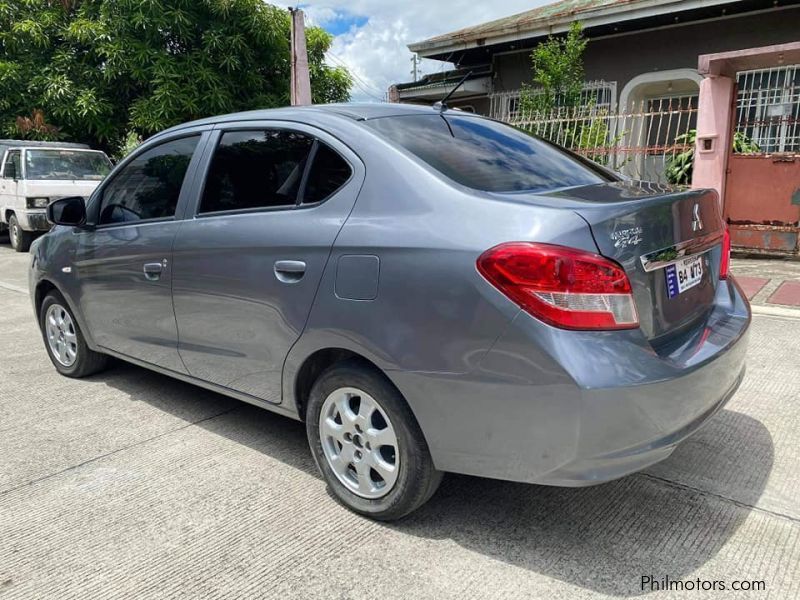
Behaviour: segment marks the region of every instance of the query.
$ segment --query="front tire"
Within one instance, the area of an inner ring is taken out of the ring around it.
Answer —
[[[413,415],[401,394],[381,373],[356,361],[348,361],[328,368],[317,380],[310,393],[306,418],[307,437],[318,467],[333,494],[340,503],[357,513],[379,520],[388,521],[401,518],[424,504],[438,488],[443,474],[435,469],[424,437]]]
[[[89,348],[86,343],[77,321],[67,303],[59,293],[52,291],[43,299],[39,315],[40,325],[46,350],[51,361],[60,374],[73,378],[82,378],[101,371],[107,367],[108,357]]]
[[[9,232],[10,244],[15,251],[20,253],[28,251],[34,238],[33,232],[26,231],[21,228],[15,215],[11,215],[9,219]]]

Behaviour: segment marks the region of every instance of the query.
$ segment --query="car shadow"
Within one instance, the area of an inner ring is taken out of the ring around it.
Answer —
[[[617,596],[638,596],[651,591],[641,587],[642,577],[685,579],[716,555],[738,529],[763,493],[773,462],[773,444],[768,430],[758,420],[731,410],[722,410],[669,458],[645,472],[590,488],[559,488],[516,483],[449,474],[438,491],[426,505],[403,520],[385,526],[421,538],[452,541],[473,552],[597,592]],[[196,414],[198,401],[210,417],[195,424],[319,478],[306,441],[304,424],[143,369],[121,363],[93,378],[181,418]],[[195,403],[192,411],[187,403]]]

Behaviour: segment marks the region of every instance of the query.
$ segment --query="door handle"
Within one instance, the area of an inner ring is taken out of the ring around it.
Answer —
[[[153,281],[159,280],[165,265],[159,262],[160,263],[147,263],[143,265],[143,271],[146,279]]]
[[[295,283],[301,280],[306,270],[306,263],[302,261],[292,260],[279,260],[274,263],[274,270],[276,278],[283,283]]]

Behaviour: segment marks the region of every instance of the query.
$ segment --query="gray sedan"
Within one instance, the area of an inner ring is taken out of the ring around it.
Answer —
[[[728,271],[730,242],[716,193],[625,180],[598,165],[502,123],[454,110],[386,104],[316,106],[235,114],[188,123],[154,136],[118,165],[87,202],[73,197],[53,202],[47,212],[55,227],[32,246],[31,296],[49,356],[58,372],[72,378],[99,373],[112,356],[306,422],[311,451],[334,496],[351,509],[377,519],[399,519],[432,496],[446,471],[548,485],[584,486],[619,478],[665,458],[729,399],[742,379],[750,314],[748,303]]]

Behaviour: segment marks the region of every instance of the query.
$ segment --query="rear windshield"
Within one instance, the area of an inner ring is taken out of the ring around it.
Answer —
[[[458,183],[474,189],[491,192],[542,191],[606,182],[614,179],[576,157],[519,129],[491,120],[448,113],[442,114],[385,117],[368,120],[364,122],[393,142],[401,146],[446,176]]]

